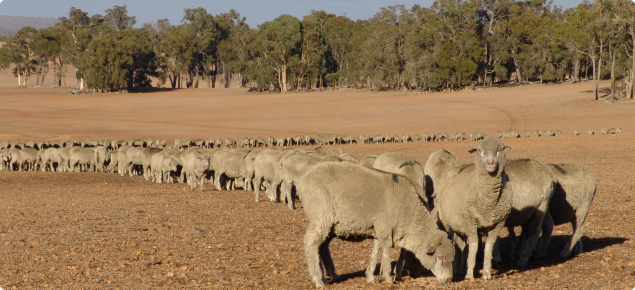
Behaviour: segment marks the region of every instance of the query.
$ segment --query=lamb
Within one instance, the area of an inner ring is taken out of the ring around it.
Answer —
[[[545,217],[546,223],[551,222],[551,225],[560,225],[568,222],[572,224],[573,233],[564,248],[560,254],[561,257],[568,257],[574,249],[576,253],[582,253],[582,243],[580,239],[584,232],[586,216],[589,210],[595,194],[597,185],[597,179],[589,169],[582,165],[574,163],[559,163],[557,164],[547,164],[552,170],[557,179],[557,184],[548,209],[548,217]],[[537,248],[539,255],[545,255],[551,234],[551,230],[543,231],[540,243],[541,247]]]
[[[185,165],[184,170],[187,175],[187,181],[192,191],[196,188],[197,184],[200,184],[200,191],[203,191],[204,176],[208,170],[210,163],[210,156],[205,154],[197,153],[193,153],[188,156]]]
[[[483,279],[491,279],[491,263],[493,246],[505,221],[511,210],[512,194],[511,188],[507,184],[508,178],[505,172],[506,159],[505,152],[512,149],[495,139],[489,137],[477,143],[469,152],[475,154],[475,164],[458,164],[452,167],[448,173],[449,178],[441,187],[437,194],[439,219],[446,229],[453,232],[458,248],[455,270],[458,271],[462,270],[462,253],[465,246],[464,239],[467,238],[469,249],[466,278],[474,278],[474,269],[479,241],[479,232],[486,234],[483,274]]]
[[[311,277],[317,287],[323,287],[325,282],[320,265],[320,259],[329,277],[337,278],[334,265],[329,249],[329,244],[333,238],[356,241],[362,239],[375,238],[376,240],[366,271],[366,282],[375,282],[374,272],[379,245],[382,247],[382,274],[386,283],[392,283],[393,279],[390,275],[390,247],[399,247],[413,252],[425,267],[431,270],[441,284],[451,281],[453,276],[451,264],[454,256],[454,248],[446,233],[439,229],[420,198],[418,186],[403,176],[379,171],[347,163],[324,162],[316,165],[305,173],[300,183],[299,195],[309,222],[304,239],[305,254]]]
[[[539,238],[546,213],[556,185],[556,179],[549,168],[539,161],[532,158],[517,158],[506,161],[505,172],[509,178],[508,185],[513,193],[512,200],[512,210],[504,224],[512,235],[514,231],[513,226],[522,226],[522,238],[515,242],[511,255],[512,258],[520,257],[518,261],[518,266],[525,266]],[[495,250],[494,255],[495,261],[501,262],[499,251]]]

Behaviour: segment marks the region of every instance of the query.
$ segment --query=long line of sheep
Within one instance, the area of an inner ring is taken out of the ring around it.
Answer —
[[[514,243],[511,258],[517,259],[519,267],[526,265],[532,255],[537,259],[544,258],[554,224],[572,223],[573,234],[560,255],[565,257],[582,251],[581,236],[584,230],[585,220],[596,190],[596,179],[586,167],[574,163],[546,165],[537,160],[529,158],[506,159],[506,152],[512,149],[495,139],[483,136],[469,152],[476,158],[473,164],[458,164],[455,153],[440,150],[431,154],[424,166],[411,157],[397,152],[369,155],[361,159],[338,148],[327,149],[322,147],[312,149],[292,148],[218,148],[220,139],[198,140],[177,140],[174,147],[165,148],[166,140],[94,141],[0,143],[1,169],[11,170],[94,171],[134,175],[142,174],[147,181],[188,183],[191,189],[210,183],[219,191],[240,188],[254,192],[256,201],[260,201],[259,194],[263,189],[269,200],[283,202],[294,210],[294,198],[300,199],[309,221],[304,241],[306,258],[312,280],[318,288],[326,283],[322,268],[333,281],[338,278],[328,247],[331,240],[336,237],[347,240],[374,239],[373,249],[366,271],[366,280],[373,283],[378,251],[382,248],[381,273],[385,282],[392,283],[389,249],[395,247],[403,250],[394,270],[396,280],[401,279],[406,261],[409,275],[419,277],[421,266],[432,271],[441,284],[463,275],[467,278],[473,278],[480,237],[485,237],[483,279],[491,279],[491,260],[501,261],[497,241],[501,227],[508,227],[513,240],[513,227],[522,226],[522,234]]]

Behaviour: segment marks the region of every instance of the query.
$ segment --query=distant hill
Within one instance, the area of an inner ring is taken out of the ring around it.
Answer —
[[[14,35],[17,31],[26,26],[31,26],[38,29],[46,28],[55,25],[59,20],[55,18],[30,17],[14,16],[10,16],[0,15],[0,36],[9,36]]]

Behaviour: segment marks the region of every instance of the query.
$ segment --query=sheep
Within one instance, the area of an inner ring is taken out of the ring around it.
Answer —
[[[287,202],[289,208],[294,210],[293,189],[295,188],[297,193],[298,185],[302,177],[310,168],[323,161],[321,158],[300,154],[296,154],[291,156],[282,162],[283,174],[283,185],[280,187],[283,189],[281,195]]]
[[[479,141],[487,137],[487,134],[479,132],[474,133],[470,134],[470,137],[471,141]]]
[[[573,135],[578,136],[580,135],[580,132],[576,130],[573,130]]]
[[[425,192],[428,200],[432,200],[435,202],[431,203],[431,208],[437,208],[437,201],[435,193],[445,181],[445,177],[450,168],[458,164],[457,158],[455,154],[449,151],[443,150],[438,150],[431,154],[425,164],[423,170],[425,174]]]
[[[242,148],[250,147],[251,145],[251,138],[247,137],[246,137],[242,139],[240,146]]]
[[[237,148],[238,146],[238,144],[236,140],[232,138],[226,138],[225,141],[225,148]]]
[[[196,188],[197,184],[200,184],[200,190],[202,193],[204,181],[204,177],[206,174],[210,165],[210,156],[205,154],[197,153],[196,152],[189,155],[186,160],[185,165],[183,169],[186,174],[187,182],[190,186],[191,192]]]
[[[86,148],[74,146],[70,151],[70,161],[69,166],[71,172],[75,171],[75,166],[78,165],[80,166],[79,170],[81,171],[83,166],[85,171],[94,171],[95,164],[93,162],[94,157],[95,153],[93,148]]]
[[[601,130],[601,134],[604,135],[606,135],[608,133],[608,129],[606,128],[602,128]]]
[[[14,146],[11,146],[13,147],[9,149],[8,155],[10,156],[8,159],[8,165],[9,171],[17,170],[21,170],[18,166],[21,159],[21,149],[19,149]],[[15,164],[15,168],[14,170],[14,166]]]
[[[106,167],[106,171],[112,173],[110,174],[114,174],[117,171],[118,167],[118,150],[116,150],[108,153],[110,160],[110,162],[107,168]]]
[[[276,141],[274,137],[270,137],[269,136],[268,141],[269,146],[276,146]]]
[[[406,134],[402,134],[402,138],[401,142],[403,143],[404,142],[413,142],[412,137],[411,139],[410,135]]]
[[[615,128],[615,133],[623,133],[623,132],[622,128]]]
[[[172,173],[177,171],[178,161],[173,158],[162,153],[158,153],[153,155],[151,159],[151,166],[150,166],[152,178],[154,182],[161,183],[162,181],[166,182],[170,182],[170,176]]]
[[[595,135],[595,130],[593,129],[589,129],[588,132],[589,135]]]
[[[253,180],[255,171],[253,161],[254,163],[254,158],[263,150],[259,149],[255,149],[257,150],[250,150],[245,157],[246,168],[247,168],[246,172],[246,176],[244,176],[245,190],[249,190],[253,189]],[[280,150],[277,148],[271,148],[274,150]]]
[[[422,141],[422,137],[418,134],[414,134],[413,136],[413,140],[416,142],[420,142]]]
[[[159,139],[155,140],[155,146],[161,148],[165,148],[167,144],[167,140],[165,139]]]
[[[505,166],[505,172],[509,178],[508,185],[513,193],[512,200],[512,209],[505,222],[505,225],[508,229],[510,233],[514,233],[514,226],[522,226],[522,238],[516,241],[510,257],[515,258],[519,256],[517,266],[525,266],[540,236],[544,218],[545,216],[556,185],[556,178],[548,167],[539,161],[532,158],[516,158],[508,160]],[[499,250],[495,249],[494,254],[494,258],[496,262],[501,262]]]
[[[304,240],[305,254],[311,277],[317,287],[323,287],[325,282],[320,265],[320,260],[329,276],[336,280],[337,276],[328,245],[334,237],[345,240],[376,239],[366,271],[366,282],[375,282],[374,272],[379,246],[382,247],[382,274],[386,283],[392,283],[393,279],[390,275],[390,247],[399,247],[413,252],[425,267],[431,270],[441,284],[451,281],[453,276],[451,264],[453,260],[454,248],[446,233],[439,229],[421,199],[418,186],[403,176],[379,171],[347,163],[326,162],[315,165],[305,173],[299,185],[299,197],[309,221]]]
[[[59,155],[61,160],[61,164],[59,165],[58,166],[58,171],[60,171],[60,167],[61,167],[61,171],[68,171],[70,168],[70,164],[69,166],[70,160],[70,153],[71,147],[64,147],[59,150]]]
[[[550,130],[546,133],[548,133],[548,136],[564,136],[564,135],[561,131],[557,130]]]
[[[214,175],[215,179],[214,183],[217,190],[222,190],[221,177],[225,176],[230,179],[226,184],[226,189],[230,190],[232,184],[231,180],[237,178],[245,178],[247,174],[246,156],[251,150],[220,150],[215,156],[213,160],[213,167],[215,171]]]
[[[216,148],[220,148],[223,144],[223,140],[221,138],[217,138],[216,141]]]
[[[371,144],[372,142],[372,136],[366,135],[360,135],[360,143],[363,144]]]
[[[130,176],[134,176],[132,170],[135,165],[142,166],[143,170],[143,177],[147,180],[149,180],[151,175],[149,168],[151,165],[151,159],[153,155],[160,153],[164,149],[158,148],[142,148],[132,147],[126,151],[126,162],[125,167],[128,168],[129,174]]]
[[[486,279],[491,279],[491,269],[492,249],[502,227],[511,210],[512,193],[510,187],[506,185],[508,178],[505,172],[506,157],[504,153],[512,149],[495,139],[489,137],[477,143],[468,153],[475,153],[475,164],[458,164],[452,167],[448,173],[448,178],[437,193],[439,218],[446,229],[453,232],[458,247],[455,271],[462,271],[462,261],[461,257],[465,246],[464,240],[466,237],[469,247],[469,253],[467,263],[467,278],[473,278],[480,232],[486,235],[483,272],[482,277]]]
[[[110,154],[106,154],[108,153],[107,149],[103,146],[99,146],[94,148],[94,155],[93,164],[95,165],[97,173],[98,172],[104,172],[105,170],[105,163],[109,162],[110,160]]]
[[[545,255],[551,234],[551,230],[554,225],[559,225],[569,222],[572,226],[573,232],[559,256],[565,258],[570,256],[572,251],[578,253],[582,253],[582,243],[580,239],[584,233],[585,221],[596,191],[597,185],[597,179],[590,170],[581,164],[573,163],[559,163],[555,164],[548,164],[557,179],[557,184],[549,205],[548,214],[545,221],[551,228],[546,231],[543,230],[543,234],[537,250],[540,255]]]
[[[525,133],[521,136],[519,137],[522,138],[528,138],[530,135],[529,131],[525,131]]]
[[[36,170],[36,163],[38,155],[38,150],[28,147],[25,146],[24,148],[20,150],[20,156],[18,164],[19,171],[23,171],[23,166],[26,162],[27,166],[27,170],[32,170],[30,171]]]
[[[373,168],[374,162],[376,161],[377,155],[375,154],[370,154],[362,158],[362,159],[359,163],[360,166],[363,166],[369,168]]]
[[[534,133],[536,138],[537,137],[543,137],[550,136],[548,132],[546,131],[541,130],[536,130]]]
[[[266,191],[270,201],[276,201],[278,196],[278,188],[282,182],[282,177],[283,173],[280,161],[286,154],[291,153],[298,152],[297,149],[287,149],[283,151],[275,150],[264,150],[254,157],[253,163],[254,169],[254,176],[253,183],[255,194],[255,198],[256,202],[259,202],[259,195],[261,186],[263,182],[268,184]]]
[[[386,152],[377,156],[373,164],[372,168],[383,171],[402,175],[408,178],[420,188],[423,195],[421,197],[428,206],[428,200],[424,193],[425,185],[424,168],[413,158],[400,152]]]

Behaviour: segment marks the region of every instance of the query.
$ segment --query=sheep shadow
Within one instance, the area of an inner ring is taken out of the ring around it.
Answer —
[[[169,92],[179,90],[178,88],[163,87],[163,88],[152,87],[148,87],[142,88],[138,87],[130,90],[131,93],[145,93],[164,92]]]
[[[530,259],[528,265],[523,267],[515,265],[517,261],[509,258],[513,244],[509,238],[504,238],[500,239],[501,242],[500,247],[503,260],[497,267],[492,267],[498,270],[498,274],[511,273],[512,271],[517,272],[523,272],[545,267],[556,266],[576,257],[575,254],[567,258],[561,258],[559,255],[569,239],[569,235],[555,235],[551,237],[545,258],[539,260],[535,259]],[[627,238],[617,237],[590,238],[583,236],[581,239],[583,246],[583,253],[593,252],[599,250],[618,244],[622,244],[628,240]]]
[[[343,273],[338,273],[339,275],[338,279],[329,281],[329,284],[339,284],[352,279],[361,278],[365,280],[366,276],[365,269],[356,272],[341,274]],[[373,275],[374,275],[376,279],[375,283],[384,283],[384,280],[380,273],[381,263],[376,263],[375,267]],[[431,271],[421,267],[421,273],[416,277],[418,278],[431,277],[435,277]],[[392,260],[391,265],[391,274],[394,279],[395,276],[395,270],[397,262]],[[403,277],[408,276],[407,271],[407,262],[404,268]],[[395,283],[402,282],[400,281],[395,281]]]

